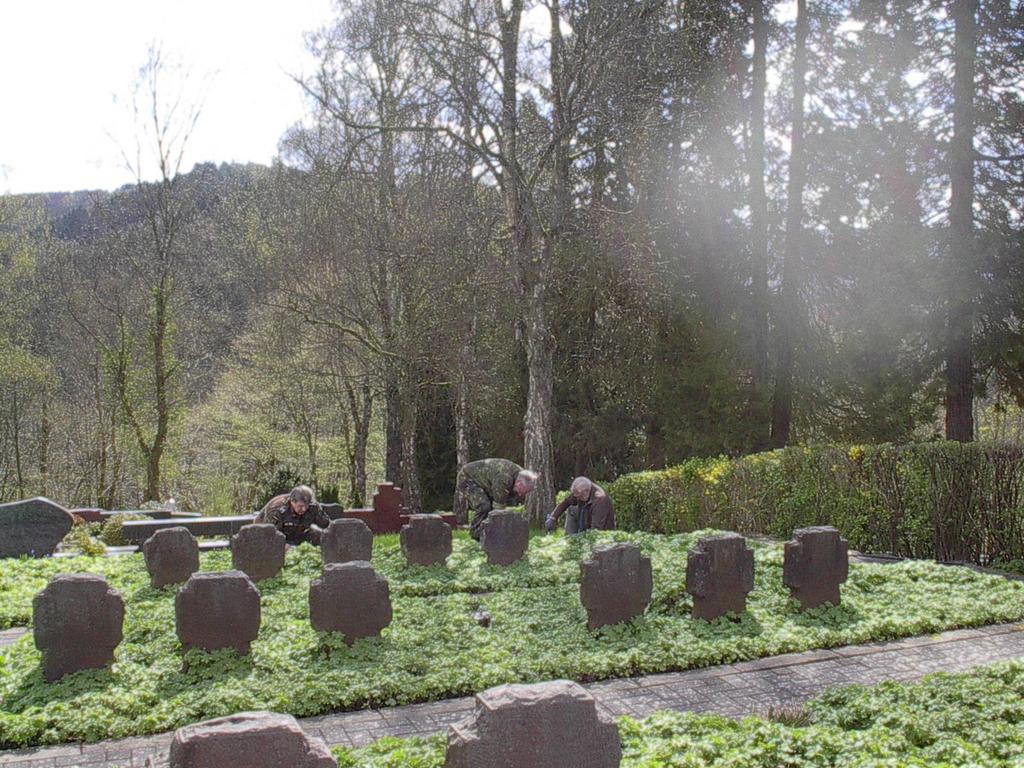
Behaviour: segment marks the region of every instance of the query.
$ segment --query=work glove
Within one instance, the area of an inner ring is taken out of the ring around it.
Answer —
[[[549,515],[545,521],[545,528],[547,533],[552,533],[556,525],[556,520],[553,515]]]

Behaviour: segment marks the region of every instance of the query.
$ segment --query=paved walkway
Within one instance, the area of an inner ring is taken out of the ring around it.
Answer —
[[[768,709],[796,705],[830,687],[856,683],[871,684],[887,680],[913,680],[935,671],[960,671],[998,661],[1024,657],[1024,622],[974,629],[960,630],[896,641],[806,652],[696,670],[598,682],[586,686],[605,710],[616,716],[625,714],[641,717],[663,709],[718,713],[735,717],[766,713]],[[318,716],[299,720],[306,732],[323,738],[330,745],[361,746],[385,736],[426,735],[440,731],[473,711],[472,696],[425,704]],[[116,741],[0,752],[0,765],[4,768],[56,768],[60,766],[88,766],[92,768],[142,768],[151,757],[153,766],[164,766],[171,733]]]

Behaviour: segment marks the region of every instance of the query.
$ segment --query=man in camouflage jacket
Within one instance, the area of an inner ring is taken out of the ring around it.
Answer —
[[[482,526],[492,509],[523,504],[526,495],[536,486],[537,474],[530,470],[526,470],[510,460],[498,458],[489,458],[467,463],[460,469],[456,482],[456,511],[466,507],[472,515],[470,521],[470,535],[478,541],[482,534]]]

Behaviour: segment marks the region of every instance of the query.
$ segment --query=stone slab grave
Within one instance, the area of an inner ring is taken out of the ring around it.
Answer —
[[[491,512],[482,525],[481,545],[487,556],[488,563],[494,565],[509,565],[521,559],[526,553],[529,543],[529,523],[525,516],[511,511],[497,510]]]
[[[241,655],[248,655],[252,641],[257,637],[261,620],[260,593],[245,573],[237,570],[220,572],[202,572],[193,574],[176,595],[175,606],[177,636],[185,650],[196,648],[207,650],[233,648]]]
[[[322,576],[311,583],[309,593],[309,612],[311,625],[318,631],[343,633],[347,645],[352,645],[356,639],[379,636],[382,629],[390,625],[393,616],[387,580],[375,572],[370,563],[363,561],[332,563],[325,565]]]
[[[74,523],[74,518],[68,510],[43,496],[30,499],[0,504],[0,558],[27,556],[41,557],[53,554],[57,546],[70,531]]]
[[[695,619],[711,620],[728,613],[743,613],[746,608],[746,595],[753,589],[754,577],[754,561],[753,550],[747,548],[745,538],[733,532],[699,539],[696,549],[689,550],[686,577],[686,589],[693,597],[694,604],[692,614]]]
[[[784,543],[783,582],[790,590],[791,596],[800,602],[802,610],[810,609],[828,603],[838,606],[840,602],[840,584],[846,581],[849,571],[848,544],[834,527],[822,526],[794,530],[794,540]]]
[[[373,534],[369,527],[361,520],[349,518],[333,520],[321,538],[321,548],[323,564],[359,561],[369,562],[372,558],[373,540]]]
[[[49,682],[53,682],[68,674],[82,670],[105,667],[113,662],[114,651],[123,638],[124,602],[120,594],[109,586],[105,579],[93,574],[60,574],[53,577],[44,589],[35,596],[33,602],[33,629],[35,645],[42,652],[43,677]]]
[[[287,546],[286,537],[273,524],[251,524],[243,527],[231,539],[232,566],[237,571],[242,571],[254,581],[259,581],[275,577],[280,572],[284,565]]]
[[[169,768],[337,768],[337,764],[323,740],[306,734],[292,715],[265,712],[245,712],[181,727],[176,731],[170,746]]]
[[[617,726],[611,716],[599,711],[594,697],[577,683],[565,679],[529,685],[502,685],[477,695],[474,715],[449,727],[445,768],[616,768],[621,762],[621,746]]]
[[[426,565],[443,564],[452,551],[452,532],[450,527],[439,515],[423,514],[410,515],[408,524],[402,527],[400,534],[401,548],[409,565]]]
[[[159,530],[143,544],[144,559],[150,576],[151,585],[155,590],[170,584],[183,583],[200,568],[199,549],[198,542],[188,530],[182,527]]]
[[[645,611],[651,600],[653,585],[651,559],[643,555],[637,545],[626,543],[596,546],[590,557],[581,562],[580,598],[588,614],[588,628],[592,630],[605,626],[631,620]]]

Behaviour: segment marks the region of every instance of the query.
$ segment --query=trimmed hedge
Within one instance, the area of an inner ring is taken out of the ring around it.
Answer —
[[[1024,446],[939,442],[922,444],[794,447],[732,459],[722,457],[693,459],[666,470],[625,475],[607,487],[615,502],[619,526],[625,529],[670,533],[715,528],[788,539],[794,529],[812,525],[834,525],[856,550],[886,552],[901,556],[980,563],[1024,558]]]

